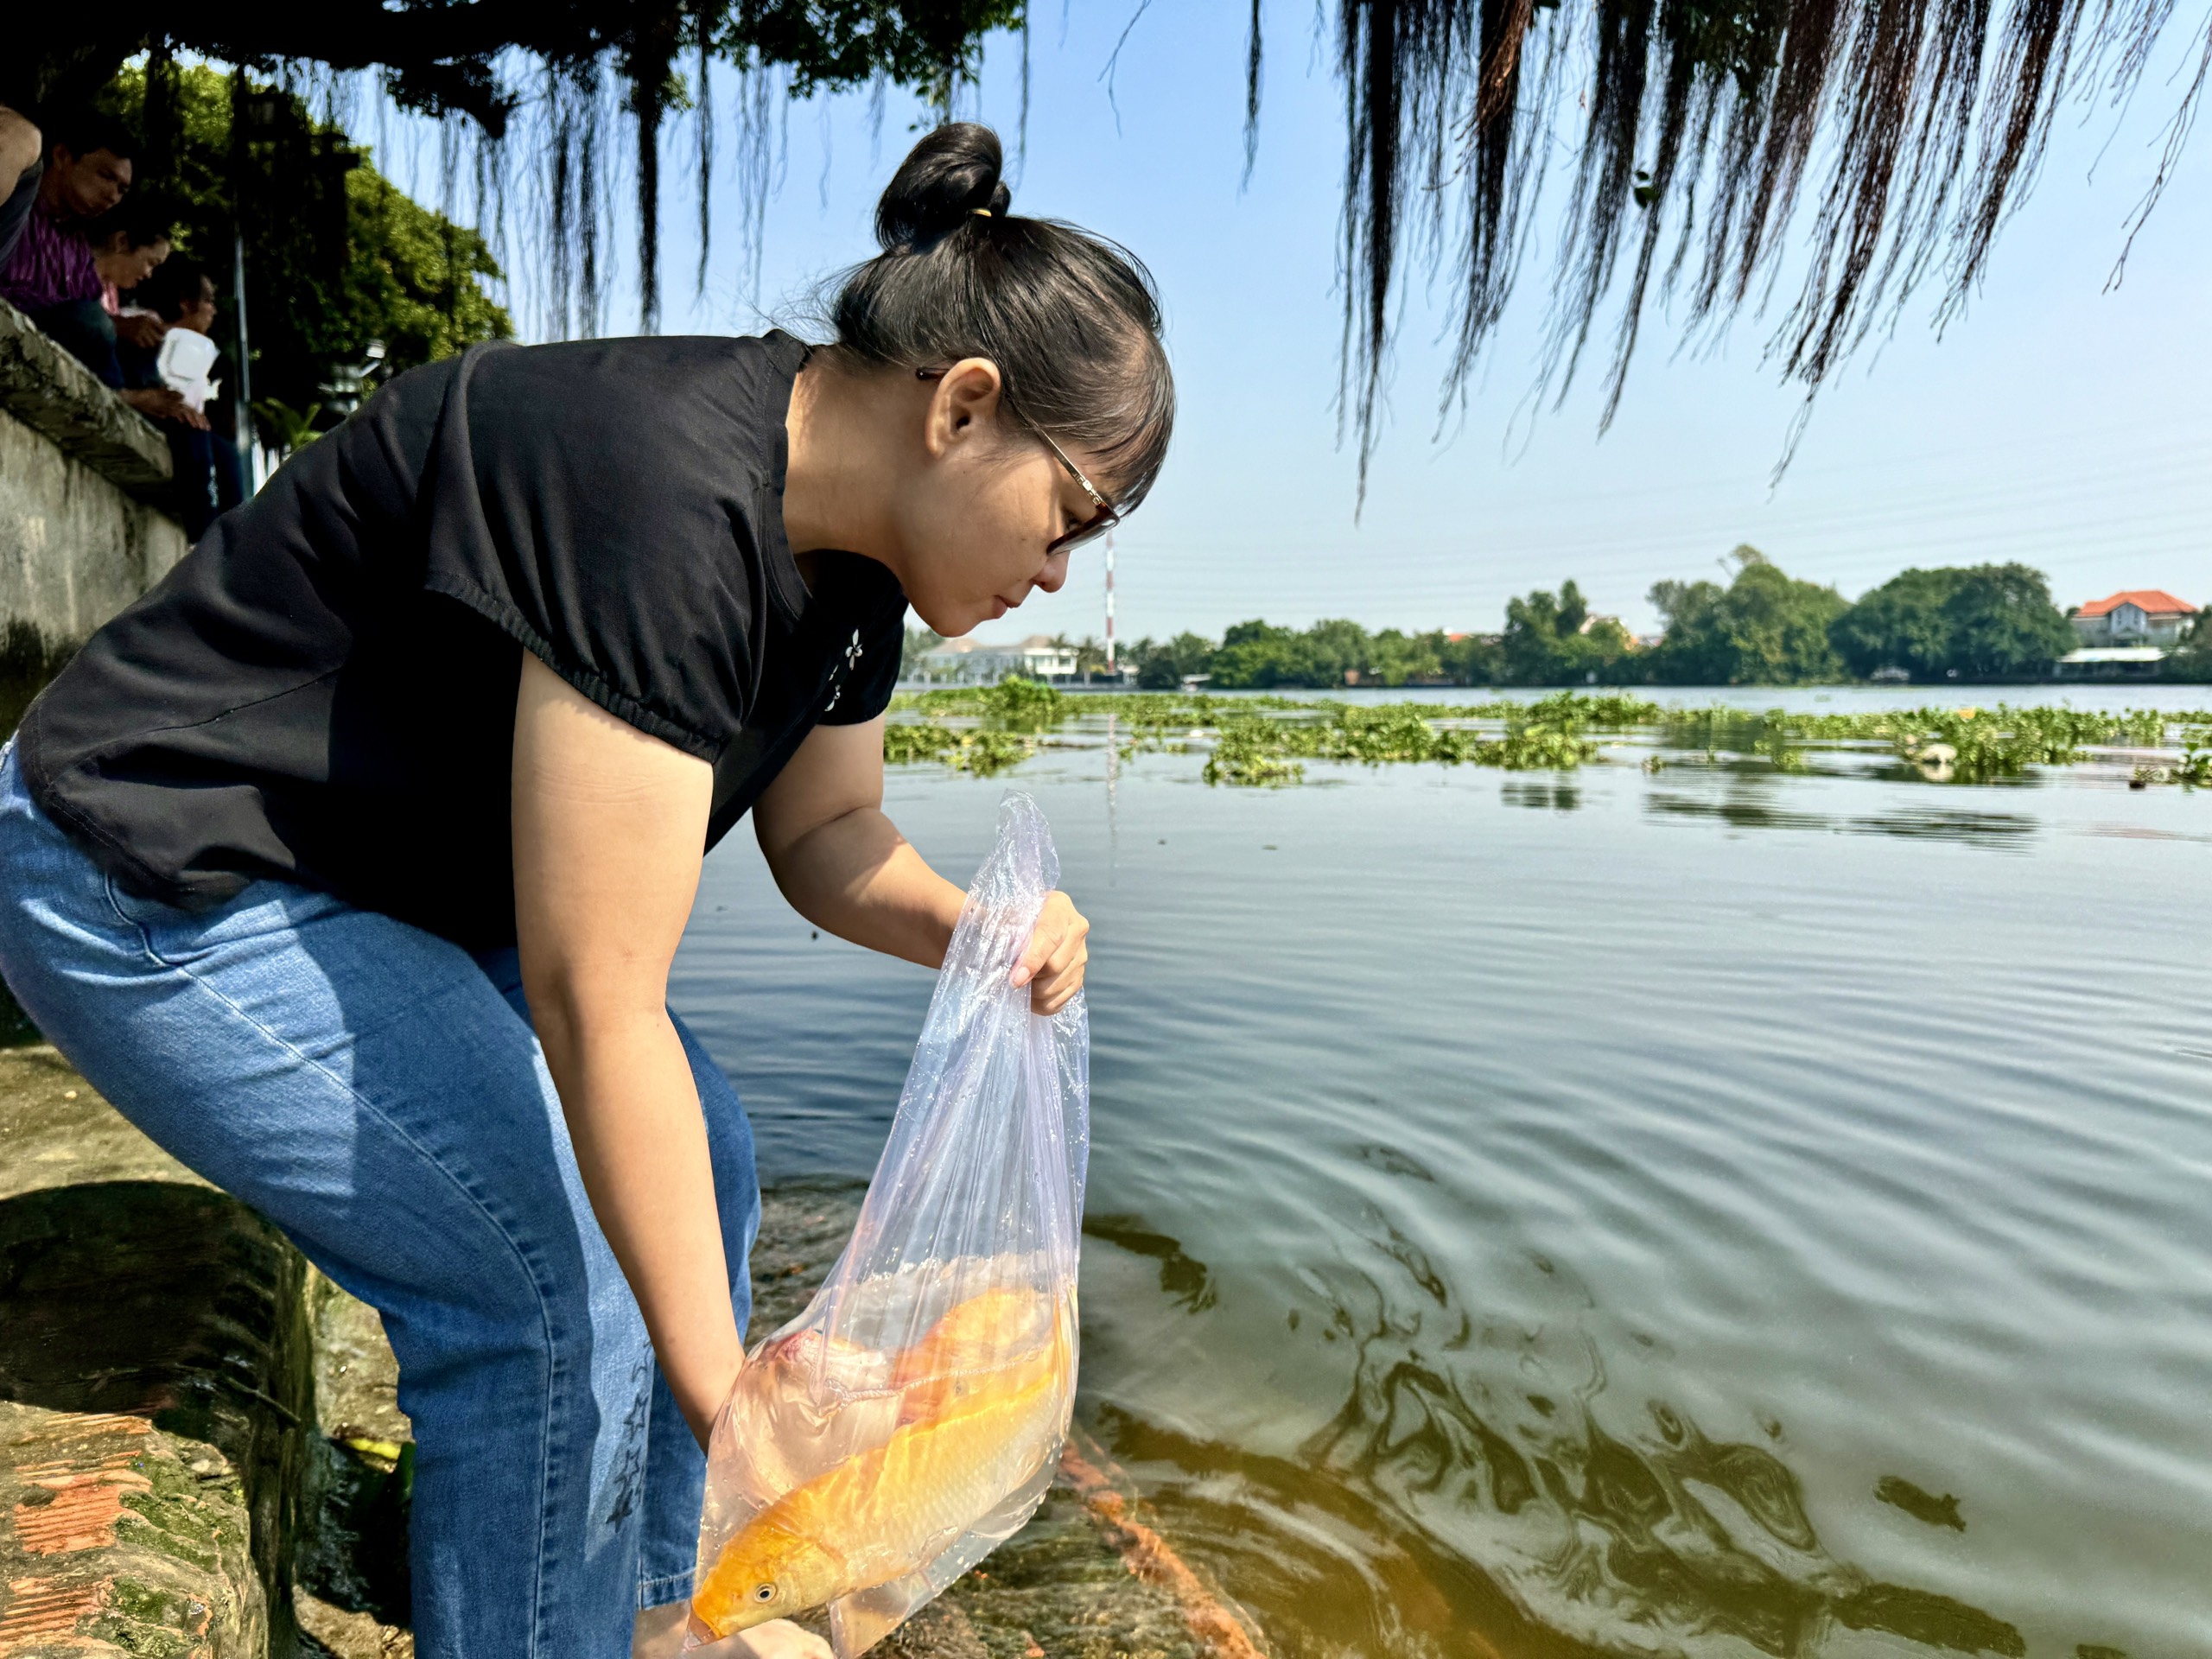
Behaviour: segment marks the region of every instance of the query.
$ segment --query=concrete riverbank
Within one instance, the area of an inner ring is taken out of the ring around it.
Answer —
[[[11,731],[24,705],[82,639],[171,568],[188,550],[184,531],[165,506],[173,467],[168,445],[160,433],[14,308],[0,301],[0,732]]]

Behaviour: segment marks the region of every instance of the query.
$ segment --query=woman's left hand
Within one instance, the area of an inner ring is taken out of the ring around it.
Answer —
[[[1089,923],[1064,892],[1049,893],[1041,910],[1028,945],[1010,978],[1013,986],[1032,985],[1032,1011],[1046,1015],[1057,1013],[1084,987]]]

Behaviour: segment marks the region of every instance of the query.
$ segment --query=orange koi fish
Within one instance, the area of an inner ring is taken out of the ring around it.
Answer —
[[[950,1406],[991,1382],[1010,1357],[1041,1351],[1051,1338],[1055,1315],[1051,1300],[1033,1290],[1001,1288],[971,1297],[948,1311],[920,1341],[899,1355],[891,1374],[893,1385],[903,1390],[900,1417],[903,1423],[940,1414]]]
[[[893,1376],[906,1380],[907,1401],[887,1441],[839,1462],[787,1492],[760,1513],[726,1545],[693,1596],[692,1631],[709,1642],[893,1581],[919,1569],[1033,1475],[1058,1444],[1072,1377],[1072,1347],[1059,1309],[1034,1293],[990,1292],[957,1306],[899,1359]],[[1037,1338],[1010,1363],[1004,1362],[1008,1341],[1034,1332]]]

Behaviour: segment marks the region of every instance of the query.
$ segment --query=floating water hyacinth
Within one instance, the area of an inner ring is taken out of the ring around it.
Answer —
[[[893,764],[931,761],[985,776],[1071,740],[1063,734],[1079,721],[1114,718],[1112,741],[1125,756],[1147,751],[1205,752],[1205,782],[1265,787],[1300,782],[1308,762],[1472,766],[1510,771],[1571,771],[1605,758],[1597,733],[1620,747],[1630,733],[1664,747],[1756,756],[1780,772],[1808,771],[1807,750],[1878,743],[1932,782],[1974,784],[2021,777],[2030,767],[2081,764],[2099,746],[2180,752],[2137,769],[2142,781],[2212,786],[2212,763],[2202,752],[2212,735],[2212,716],[2145,709],[2105,711],[2047,706],[1927,707],[1826,713],[1664,705],[1630,692],[1560,690],[1539,697],[1447,703],[1181,693],[1062,692],[1036,683],[1010,679],[1001,685],[901,693],[885,734],[885,760]],[[1646,771],[1675,762],[1645,755]],[[1073,747],[1096,741],[1095,729]]]

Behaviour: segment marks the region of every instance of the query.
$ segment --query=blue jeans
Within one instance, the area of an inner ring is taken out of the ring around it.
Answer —
[[[272,1219],[329,1277],[380,1311],[400,1364],[400,1399],[418,1438],[410,1547],[416,1650],[429,1659],[622,1659],[636,1611],[690,1594],[704,1460],[655,1364],[638,1308],[588,1205],[561,1109],[531,1027],[512,950],[474,956],[441,938],[307,887],[263,880],[219,907],[191,912],[134,894],[111,880],[31,801],[10,744],[0,755],[0,973],[38,1026],[125,1116],[180,1160]],[[746,1262],[760,1215],[750,1130],[734,1090],[679,1023],[705,1112],[738,1320],[750,1313]]]

